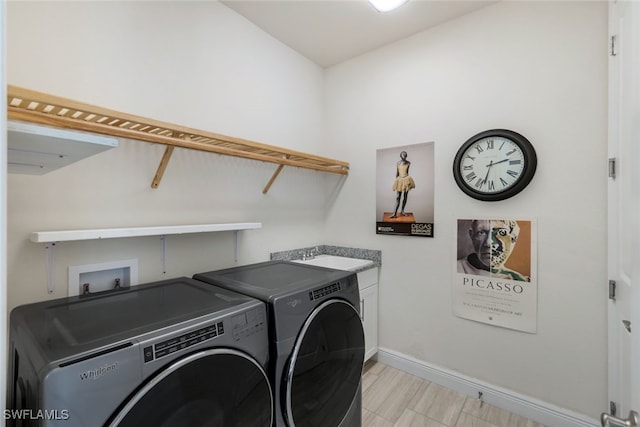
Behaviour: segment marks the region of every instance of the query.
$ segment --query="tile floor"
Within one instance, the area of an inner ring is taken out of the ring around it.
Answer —
[[[364,368],[363,383],[363,427],[545,427],[538,423],[495,407],[485,403],[481,405],[479,401],[418,377],[375,361],[368,361]]]

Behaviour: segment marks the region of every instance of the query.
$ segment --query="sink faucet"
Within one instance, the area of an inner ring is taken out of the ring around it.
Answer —
[[[317,246],[316,248],[303,251],[302,260],[313,260],[315,257],[318,251]]]

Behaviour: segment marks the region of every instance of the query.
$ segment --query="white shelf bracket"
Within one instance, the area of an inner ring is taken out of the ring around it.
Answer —
[[[238,231],[236,230],[233,231],[234,237],[234,262],[236,262],[237,264],[238,256]]]
[[[166,235],[162,235],[160,236],[161,246],[161,256],[162,270],[163,274],[166,274]]]
[[[56,242],[52,242],[45,244],[45,261],[47,281],[47,289],[49,294],[54,293],[55,289],[54,269],[55,267],[55,250]]]

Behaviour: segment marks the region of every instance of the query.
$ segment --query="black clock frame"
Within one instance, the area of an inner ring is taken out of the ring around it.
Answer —
[[[478,133],[466,141],[458,150],[453,163],[453,172],[454,178],[459,188],[467,195],[475,199],[483,201],[498,201],[510,198],[521,192],[531,181],[535,173],[537,166],[537,156],[534,148],[528,139],[516,132],[504,129],[493,129]],[[476,191],[473,187],[469,187],[460,170],[463,157],[468,148],[480,140],[489,137],[502,137],[510,140],[520,147],[524,156],[524,165],[522,174],[515,184],[508,188],[502,191],[490,194]]]

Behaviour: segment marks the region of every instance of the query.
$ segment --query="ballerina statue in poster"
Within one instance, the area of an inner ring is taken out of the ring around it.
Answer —
[[[403,150],[400,154],[400,159],[397,164],[396,173],[396,178],[391,189],[397,192],[396,202],[395,206],[394,213],[390,218],[397,218],[399,208],[402,200],[402,205],[400,214],[406,217],[405,209],[407,202],[409,191],[415,187],[415,183],[413,179],[409,174],[409,170],[411,162],[407,160],[407,152]]]

